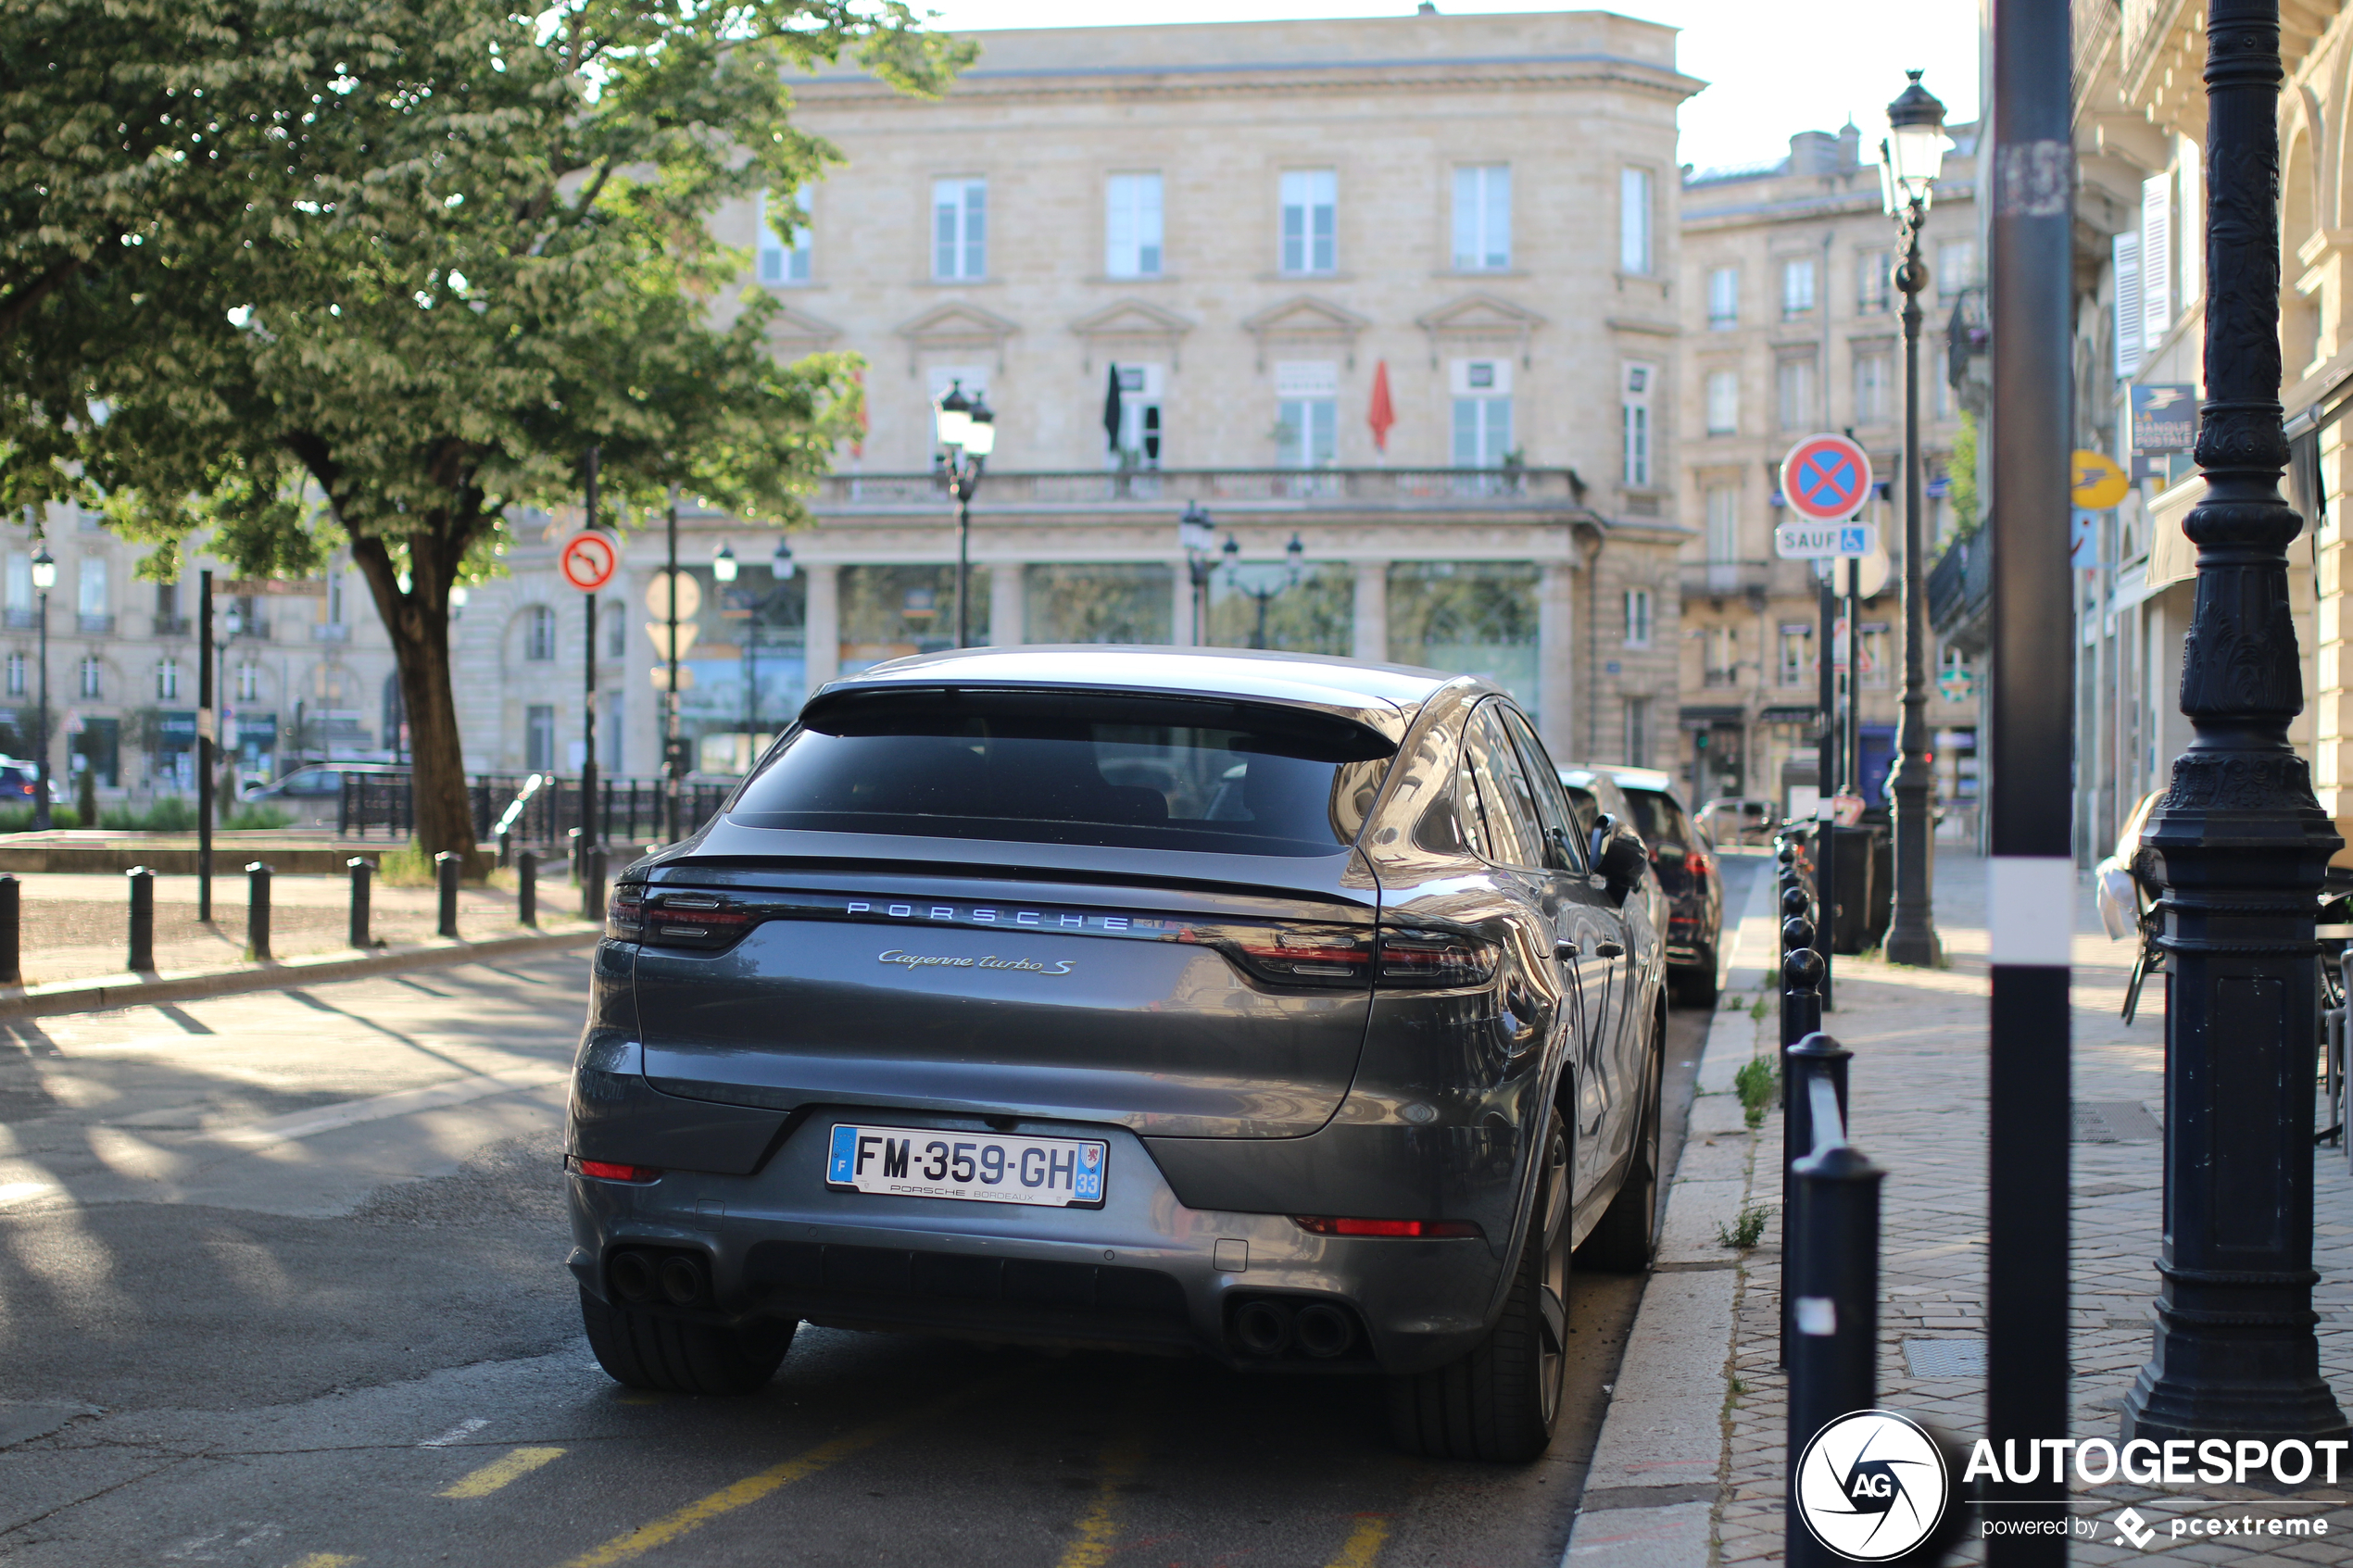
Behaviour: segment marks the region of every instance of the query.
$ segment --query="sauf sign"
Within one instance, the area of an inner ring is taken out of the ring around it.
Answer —
[[[1784,558],[1859,558],[1873,554],[1879,539],[1876,524],[1845,522],[1831,524],[1783,524],[1775,529],[1776,554]]]

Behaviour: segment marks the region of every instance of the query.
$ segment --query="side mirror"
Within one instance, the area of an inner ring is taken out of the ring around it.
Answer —
[[[1647,853],[1642,839],[1631,828],[1609,814],[1601,817],[1593,832],[1592,864],[1607,884],[1613,897],[1622,897],[1635,884],[1647,867]]]

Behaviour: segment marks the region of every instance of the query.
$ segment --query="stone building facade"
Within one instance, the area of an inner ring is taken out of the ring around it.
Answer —
[[[1775,525],[1797,519],[1784,509],[1778,468],[1792,444],[1815,431],[1845,431],[1869,452],[1880,493],[1862,515],[1878,525],[1892,566],[1883,591],[1865,601],[1859,617],[1861,786],[1871,800],[1892,765],[1904,675],[1900,591],[1905,398],[1901,295],[1892,285],[1897,232],[1882,211],[1877,139],[1849,126],[1793,135],[1789,157],[1760,167],[1697,172],[1682,181],[1681,519],[1689,532],[1678,563],[1682,608],[1680,731],[1671,764],[1695,797],[1752,795],[1788,804],[1818,787],[1819,593],[1811,563],[1775,558]],[[1961,429],[1961,405],[1945,373],[1948,322],[1982,299],[1982,249],[1973,201],[1975,126],[1957,126],[1921,241],[1930,274],[1919,357],[1927,538],[1939,545],[1959,528],[1947,466]],[[1978,674],[1968,654],[1939,640],[1929,653],[1930,718],[1939,800],[1953,833],[1966,832],[1977,796]]]
[[[934,471],[933,402],[952,386],[988,400],[997,445],[971,512],[968,634],[975,644],[1128,642],[1262,646],[1491,672],[1526,699],[1558,756],[1667,764],[1677,750],[1682,300],[1675,108],[1699,84],[1676,70],[1672,30],[1598,13],[1019,31],[983,34],[980,62],[940,101],[912,100],[847,67],[799,86],[799,122],[837,144],[849,161],[815,187],[721,213],[721,237],[744,248],[748,282],[784,302],[776,351],[862,354],[868,425],[813,500],[814,526],[790,534],[787,576],[770,533],[689,506],[679,552],[701,591],[681,705],[700,768],[735,771],[829,678],[956,640],[957,511]],[[582,608],[533,525],[510,556],[510,578],[475,589],[456,631],[461,721],[474,768],[575,767],[583,696]],[[638,519],[600,640],[600,764],[639,777],[660,767],[658,670],[645,595],[664,548],[657,520]],[[1209,510],[1213,548],[1189,556],[1177,522],[1189,504]],[[724,544],[740,566],[733,585],[713,581],[712,552]]]
[[[39,746],[42,604],[32,578],[32,554],[44,543],[57,564],[57,581],[47,596],[47,685],[53,775],[69,800],[83,769],[93,770],[102,802],[193,792],[198,699],[198,572],[214,571],[216,656],[224,737],[242,772],[274,777],[304,759],[391,759],[406,746],[392,648],[360,577],[338,556],[319,577],[295,582],[242,582],[200,550],[186,557],[177,583],[157,584],[134,575],[147,550],[104,529],[96,512],[53,504],[37,523],[19,517],[0,524],[0,751],[31,758]]]

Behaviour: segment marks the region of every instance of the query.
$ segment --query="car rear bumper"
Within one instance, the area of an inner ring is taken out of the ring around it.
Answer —
[[[1208,1355],[1233,1367],[1272,1371],[1407,1373],[1444,1364],[1476,1346],[1499,1293],[1501,1266],[1485,1240],[1330,1237],[1306,1233],[1287,1215],[1190,1210],[1179,1203],[1143,1144],[1124,1128],[1025,1122],[1022,1133],[1103,1138],[1111,1147],[1101,1209],[1059,1209],[844,1192],[824,1185],[824,1153],[835,1116],[822,1110],[801,1118],[773,1159],[749,1176],[673,1171],[641,1185],[573,1176],[570,1193],[575,1244],[568,1264],[585,1289],[611,1300],[609,1262],[622,1249],[688,1255],[704,1272],[708,1294],[691,1308],[640,1307],[712,1321],[802,1319],[820,1324]],[[1315,1302],[1338,1307],[1353,1323],[1353,1342],[1340,1354],[1312,1357],[1294,1345],[1275,1355],[1246,1354],[1233,1331],[1236,1311],[1260,1298],[1287,1314]],[[972,1121],[889,1113],[893,1124],[980,1130]]]

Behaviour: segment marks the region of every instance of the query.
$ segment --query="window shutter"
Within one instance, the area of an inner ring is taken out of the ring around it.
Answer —
[[[2140,255],[2144,332],[2141,340],[2144,353],[2157,346],[2172,325],[2171,220],[2171,176],[2159,174],[2144,182]]]
[[[2142,348],[2141,238],[2137,232],[2123,232],[2112,237],[2112,255],[2115,278],[2114,310],[2115,374],[2120,381],[2134,375],[2139,368]]]

